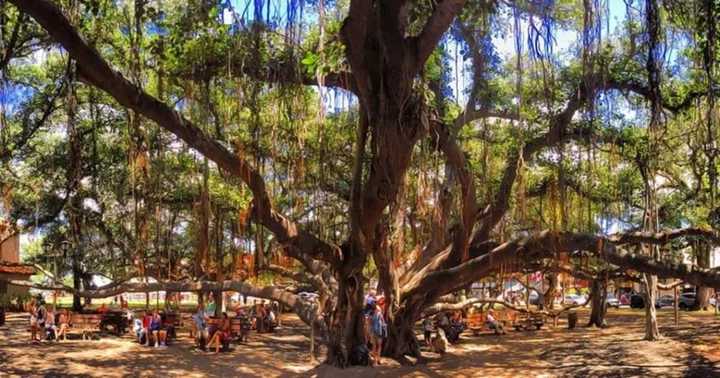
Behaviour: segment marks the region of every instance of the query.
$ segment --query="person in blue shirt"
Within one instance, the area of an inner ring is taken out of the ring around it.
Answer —
[[[154,308],[150,323],[150,329],[153,338],[155,342],[155,348],[160,347],[164,349],[167,336],[167,331],[163,327],[162,319],[159,314],[157,309]]]
[[[199,346],[201,350],[205,351],[205,340],[209,340],[209,333],[207,327],[207,323],[210,319],[202,304],[197,306],[197,313],[193,317],[194,324],[195,330],[195,336]]]

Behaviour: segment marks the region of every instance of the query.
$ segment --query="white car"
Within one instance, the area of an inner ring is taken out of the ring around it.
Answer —
[[[606,299],[606,305],[609,309],[611,307],[618,308],[619,308],[620,304],[618,299],[616,298],[611,294],[607,294]]]
[[[570,305],[582,305],[586,302],[585,298],[579,295],[575,294],[568,294],[564,296],[563,305],[569,306]]]
[[[689,292],[691,293],[684,293],[679,296],[679,302],[678,307],[681,309],[687,309],[693,306],[696,299],[696,293]],[[714,307],[716,306],[716,298],[709,298],[709,306]]]

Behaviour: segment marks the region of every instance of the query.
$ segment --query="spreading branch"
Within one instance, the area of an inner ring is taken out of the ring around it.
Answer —
[[[243,157],[233,153],[167,105],[154,98],[113,70],[94,48],[92,48],[54,3],[48,0],[10,0],[18,9],[29,14],[59,43],[63,46],[78,63],[78,76],[86,82],[106,92],[122,105],[133,110],[154,121],[160,126],[174,134],[222,168],[241,179],[253,192],[253,219],[272,232],[280,244],[294,246],[318,259],[326,261],[334,265],[339,265],[342,258],[339,247],[320,240],[274,210],[263,178]]]
[[[417,54],[417,64],[414,68],[415,72],[419,72],[438,44],[464,5],[467,0],[444,0],[438,2],[425,26],[417,38],[415,42]]]

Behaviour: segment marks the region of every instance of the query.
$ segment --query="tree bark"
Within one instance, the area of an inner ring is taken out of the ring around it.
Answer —
[[[712,293],[712,289],[704,286],[695,286],[696,292],[696,298],[693,304],[690,308],[691,311],[706,310],[708,306],[709,300]],[[703,241],[700,241],[695,249],[697,266],[701,268],[710,268],[710,261],[711,245]]]
[[[592,280],[592,288],[591,294],[592,298],[591,305],[592,307],[588,327],[593,326],[593,325],[600,328],[606,327],[605,317],[607,309],[606,301],[607,289],[606,281],[601,279]]]
[[[645,340],[652,341],[656,341],[660,339],[660,334],[659,332],[655,306],[657,281],[657,276],[650,274],[643,274],[643,284],[645,288],[644,298],[645,302]]]

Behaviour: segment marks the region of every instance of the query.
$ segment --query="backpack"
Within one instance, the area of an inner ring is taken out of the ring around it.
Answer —
[[[371,325],[373,334],[378,337],[383,338],[383,339],[387,337],[388,333],[387,329],[387,325],[383,318],[382,314],[378,313],[373,316]]]

